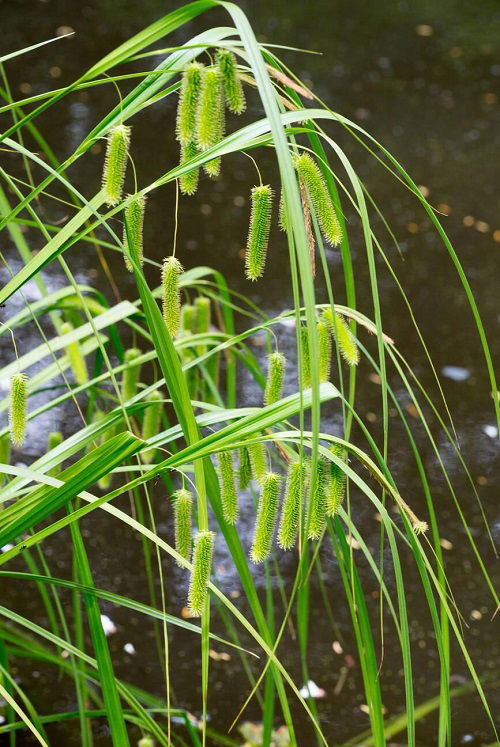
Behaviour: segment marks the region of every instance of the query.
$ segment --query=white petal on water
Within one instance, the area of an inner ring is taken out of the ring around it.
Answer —
[[[482,428],[483,432],[489,437],[493,439],[497,438],[498,436],[498,431],[497,427],[493,425],[487,424],[488,425],[483,425]]]
[[[315,682],[310,679],[307,684],[302,687],[299,692],[302,697],[311,697],[316,699],[325,697],[327,691],[317,686]]]
[[[117,632],[117,628],[113,621],[105,614],[101,614],[101,622],[106,636],[109,636]]]
[[[450,365],[445,365],[441,370],[442,375],[446,377],[455,381],[464,381],[468,379],[471,375],[469,370],[463,367]]]
[[[129,642],[125,644],[123,648],[126,653],[130,655],[136,655],[136,650],[133,644]]]

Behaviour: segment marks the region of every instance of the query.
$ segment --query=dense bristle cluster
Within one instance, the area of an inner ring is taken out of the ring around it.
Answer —
[[[197,62],[191,62],[185,69],[183,74],[177,112],[176,129],[176,136],[181,145],[184,146],[194,142],[196,137],[196,126],[198,102],[201,89],[203,65]]]
[[[156,390],[149,394],[148,399],[149,403],[144,415],[142,430],[142,439],[146,441],[156,436],[159,432],[163,407],[163,392]],[[142,461],[147,464],[153,461],[156,451],[155,449],[151,449],[141,454]]]
[[[302,386],[308,389],[311,385],[311,369],[309,347],[308,331],[306,327],[302,327],[300,331],[301,337],[301,356],[302,378]]]
[[[69,360],[75,381],[79,385],[85,384],[88,380],[88,373],[85,359],[82,353],[79,340],[66,344],[65,350]],[[67,322],[61,325],[60,332],[61,335],[66,335],[75,330],[71,323]]]
[[[204,610],[207,588],[210,578],[214,540],[215,534],[210,531],[202,531],[196,537],[194,542],[193,561],[192,559],[193,567],[190,582],[188,604],[190,612],[193,616],[200,616]]]
[[[319,357],[319,374],[320,382],[326,382],[330,380],[331,361],[332,345],[330,331],[328,326],[325,322],[321,321],[317,325]]]
[[[251,210],[249,232],[245,259],[246,275],[247,279],[254,281],[263,275],[266,260],[271,222],[272,204],[273,193],[270,185],[262,185],[251,188]]]
[[[110,206],[114,206],[119,203],[122,195],[129,149],[131,128],[124,125],[118,125],[110,131],[107,137],[107,144],[103,174],[103,186],[105,201]]]
[[[28,379],[26,375],[22,373],[15,373],[11,379],[10,386],[9,411],[9,419],[10,435],[13,445],[19,447],[23,445],[25,439],[26,425],[27,397]]]
[[[182,194],[190,196],[196,193],[199,180],[199,168],[195,167],[184,173],[179,178],[179,184]],[[198,150],[195,142],[191,142],[181,146],[180,166],[183,166],[198,154]]]
[[[327,492],[327,505],[326,510],[328,515],[334,516],[337,512],[343,500],[345,491],[345,474],[342,468],[330,461],[330,480]],[[344,448],[336,443],[331,446],[331,452],[342,461],[346,462],[346,453]]]
[[[321,535],[325,526],[326,504],[326,492],[328,485],[328,479],[325,462],[322,458],[318,458],[316,468],[316,482],[310,499],[307,535],[309,539],[318,539]]]
[[[196,330],[196,311],[194,305],[190,304],[184,304],[181,309],[181,317],[180,326],[183,333],[188,334],[194,334]]]
[[[123,372],[122,385],[122,397],[125,403],[126,402],[133,398],[137,393],[141,365],[135,362],[141,355],[141,351],[136,348],[131,348],[125,351],[124,360],[126,367]]]
[[[197,334],[203,334],[208,332],[210,327],[211,315],[210,313],[211,309],[210,299],[205,296],[200,296],[195,299],[196,329]]]
[[[286,360],[284,355],[276,351],[270,354],[268,358],[268,372],[264,396],[264,404],[269,405],[273,404],[279,400],[282,396]]]
[[[162,287],[163,309],[163,316],[168,330],[171,336],[175,337],[179,331],[180,321],[180,296],[179,281],[180,275],[183,271],[182,265],[173,255],[164,260],[162,271]]]
[[[265,476],[267,469],[266,449],[264,444],[261,442],[255,442],[257,443],[249,444],[247,447],[253,474],[257,482],[261,483]]]
[[[133,266],[131,258],[139,265],[143,266],[143,228],[146,200],[145,196],[140,196],[133,199],[131,203],[125,208],[125,220],[123,242],[125,249],[125,263],[128,270],[133,273]]]
[[[330,307],[323,312],[323,317],[329,328],[338,346],[342,356],[349,366],[354,366],[358,364],[359,360],[359,350],[356,342],[350,330],[348,325],[342,317],[337,312],[333,312]]]
[[[250,559],[255,563],[263,562],[269,555],[271,551],[277,513],[280,489],[280,476],[272,472],[266,473],[262,482],[255,527],[253,541],[250,553]]]
[[[191,492],[182,487],[173,494],[175,542],[175,547],[180,556],[188,561],[191,553],[192,537],[192,521],[193,499]]]
[[[339,245],[342,239],[342,230],[336,212],[323,176],[318,166],[313,160],[309,154],[304,153],[299,156],[294,156],[294,164],[299,176],[299,180],[304,186],[310,199],[320,227],[323,234],[328,244],[335,246]]]
[[[284,193],[282,190],[280,197],[278,215],[278,222],[279,226],[282,231],[286,232],[288,231],[286,211],[285,208],[285,200]]]
[[[239,452],[239,486],[240,490],[245,490],[248,486],[252,478],[252,469],[250,457],[248,449],[245,447],[240,447]]]
[[[231,451],[223,451],[218,454],[218,462],[221,486],[221,499],[224,519],[229,524],[235,524],[238,517],[238,500],[233,462],[233,456]]]
[[[217,63],[222,76],[224,94],[228,108],[232,112],[236,114],[240,114],[245,110],[246,106],[245,98],[241,81],[238,75],[236,57],[231,51],[224,49],[219,49],[217,55]]]
[[[285,492],[278,534],[278,543],[281,548],[285,550],[291,549],[295,543],[298,531],[300,518],[306,481],[306,471],[304,461],[298,461],[293,463],[289,466]]]
[[[200,151],[205,151],[217,144],[224,137],[225,123],[224,97],[222,75],[218,68],[203,70],[200,95],[198,101],[196,125],[196,144]],[[217,176],[220,171],[220,156],[204,163],[204,169],[209,176]]]

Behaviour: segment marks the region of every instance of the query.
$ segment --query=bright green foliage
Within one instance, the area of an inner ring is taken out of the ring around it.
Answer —
[[[10,456],[10,441],[9,436],[10,435],[6,434],[0,438],[0,464],[9,464]],[[2,485],[4,481],[5,477],[3,473],[0,473],[0,485]]]
[[[210,312],[211,308],[210,299],[205,296],[200,296],[195,299],[196,330],[197,334],[203,334],[209,331],[211,316]]]
[[[311,369],[309,349],[309,345],[308,332],[306,327],[302,327],[300,331],[301,335],[301,353],[302,375],[302,384],[304,388],[309,388],[311,385]]]
[[[319,357],[319,373],[320,383],[329,381],[330,377],[332,347],[330,331],[328,326],[325,322],[321,321],[317,325]]]
[[[128,270],[133,273],[133,266],[130,260],[129,255],[134,259],[137,264],[143,266],[143,226],[146,200],[145,196],[137,196],[125,209],[125,223],[124,228],[123,243],[126,248],[125,255],[125,263]]]
[[[70,362],[75,381],[79,385],[84,385],[88,380],[88,374],[85,359],[82,353],[79,341],[75,341],[65,345],[65,350]],[[70,334],[74,329],[73,325],[68,322],[61,324],[60,333],[62,335]]]
[[[199,179],[199,168],[196,167],[186,172],[179,177],[179,184],[182,194],[192,196],[197,190]],[[198,149],[194,141],[181,146],[181,151],[180,164],[181,166],[193,158],[198,154]]]
[[[175,539],[175,546],[177,551],[184,559],[189,560],[191,552],[192,538],[192,523],[193,497],[191,492],[185,488],[181,488],[173,494],[174,517]]]
[[[49,433],[48,442],[48,451],[51,451],[59,446],[63,441],[63,434],[59,431],[53,431]],[[57,475],[61,469],[61,465],[57,465],[49,470],[48,474],[52,476]]]
[[[261,483],[267,471],[267,467],[266,450],[265,445],[261,442],[257,442],[252,444],[249,444],[247,448],[253,473],[257,482]]]
[[[140,364],[134,363],[142,354],[140,350],[136,348],[131,348],[126,350],[124,356],[124,362],[127,366],[124,370],[122,380],[122,397],[125,403],[126,402],[133,398],[137,393],[139,379],[141,367]]]
[[[273,472],[267,472],[263,479],[260,494],[253,540],[249,558],[255,563],[263,562],[269,555],[271,551],[279,499],[281,477]]]
[[[193,568],[190,581],[188,603],[190,613],[195,616],[200,616],[203,612],[211,570],[214,541],[215,536],[213,532],[209,531],[202,531],[196,537],[194,542],[193,561]]]
[[[341,354],[350,367],[358,364],[359,360],[359,349],[347,323],[337,312],[332,313],[332,309],[327,307],[322,316],[328,325],[333,336],[339,348]]]
[[[306,189],[322,232],[328,244],[335,246],[339,245],[342,239],[342,230],[336,212],[323,176],[318,166],[313,160],[309,154],[304,153],[299,156],[294,156],[294,164],[299,175],[299,179]]]
[[[225,115],[223,85],[221,71],[217,68],[203,70],[201,90],[198,103],[196,126],[196,142],[200,151],[205,151],[218,143],[224,137],[225,123]],[[204,169],[209,176],[217,176],[220,171],[220,156],[204,163]]]
[[[232,451],[222,451],[217,454],[218,461],[221,487],[221,499],[224,519],[229,524],[235,524],[238,517],[238,498],[236,488]]]
[[[115,206],[120,202],[122,195],[129,149],[131,128],[125,125],[118,125],[109,132],[107,139],[107,146],[103,174],[103,185],[105,200],[109,206]]]
[[[304,461],[296,461],[289,466],[286,486],[278,534],[278,543],[281,548],[285,550],[291,549],[295,543],[298,531],[301,511],[302,507],[306,481],[306,471]]]
[[[345,491],[345,474],[341,467],[330,461],[330,480],[327,491],[326,510],[327,514],[333,516],[335,515],[343,500]],[[345,461],[346,457],[345,449],[337,444],[331,445],[331,450],[334,455]]]
[[[248,486],[252,478],[252,468],[250,456],[248,448],[243,446],[239,450],[239,486],[240,490],[245,490]]]
[[[28,377],[22,373],[15,373],[11,380],[10,387],[9,416],[10,433],[12,444],[18,447],[23,445],[25,439],[26,423],[27,397],[27,387]]]
[[[251,210],[249,230],[245,260],[246,275],[247,279],[254,281],[263,276],[267,253],[271,221],[273,191],[269,185],[254,186],[251,191]]]
[[[168,330],[172,338],[176,336],[179,330],[180,322],[180,296],[179,281],[180,275],[183,271],[182,265],[173,255],[164,260],[162,271],[162,284],[163,314],[164,320]]]
[[[148,397],[150,403],[145,412],[143,422],[142,433],[142,437],[145,441],[157,435],[160,429],[161,416],[163,411],[163,393],[159,390],[154,390]],[[152,462],[157,450],[151,449],[141,454],[142,461],[147,464]]]
[[[197,62],[192,62],[186,68],[183,74],[177,112],[176,129],[176,136],[181,145],[184,146],[194,142],[196,135],[196,123],[198,102],[201,89],[202,75],[203,65]]]
[[[271,405],[278,401],[282,396],[286,360],[284,355],[276,351],[269,355],[268,360],[268,372],[264,396],[264,401],[265,405]]]
[[[325,527],[326,503],[326,496],[328,485],[328,479],[325,462],[322,458],[318,458],[316,468],[316,482],[315,487],[310,499],[307,535],[309,539],[318,539],[321,535]]]
[[[196,313],[195,306],[191,304],[184,304],[181,308],[181,313],[180,311],[181,319],[180,326],[183,333],[188,334],[194,334],[196,331]]]
[[[231,51],[224,49],[219,49],[217,53],[217,63],[222,75],[223,87],[225,97],[227,105],[230,111],[236,114],[240,114],[246,109],[246,103],[242,83],[238,75],[236,57]]]

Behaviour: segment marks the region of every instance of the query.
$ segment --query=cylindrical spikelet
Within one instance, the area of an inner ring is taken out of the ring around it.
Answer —
[[[340,224],[336,214],[335,208],[331,199],[322,173],[318,166],[313,160],[309,154],[305,153],[294,157],[294,164],[298,172],[300,181],[305,187],[310,198],[312,204],[322,232],[328,244],[335,246],[339,245],[342,239],[342,232]]]
[[[176,135],[179,142],[184,146],[190,143],[194,142],[196,134],[196,123],[198,102],[201,88],[202,74],[203,65],[197,62],[191,62],[185,69],[183,74],[177,112],[176,127]]]
[[[290,465],[288,472],[285,494],[282,510],[278,535],[278,543],[282,549],[287,550],[291,549],[294,545],[296,540],[299,524],[300,514],[302,506],[306,480],[306,471],[304,462],[298,461]]]
[[[109,206],[114,206],[120,201],[122,194],[128,155],[131,128],[124,125],[118,125],[111,130],[107,137],[107,144],[103,174],[103,185],[105,200]]]
[[[253,473],[258,483],[261,483],[265,476],[267,469],[266,451],[265,446],[262,442],[257,442],[252,444],[249,444],[247,448]]]
[[[326,382],[330,380],[331,358],[332,347],[330,331],[327,324],[321,320],[317,325],[319,356],[319,372],[320,382]]]
[[[246,106],[245,98],[241,81],[238,75],[236,58],[234,54],[228,50],[223,49],[219,49],[217,55],[217,62],[222,75],[223,87],[225,97],[227,105],[230,111],[236,114],[240,114],[245,110]]]
[[[249,451],[248,451],[247,447],[240,447],[239,452],[239,486],[240,490],[245,490],[248,486],[252,478],[252,468]]]
[[[284,373],[286,361],[285,356],[278,352],[272,352],[268,358],[268,372],[264,396],[264,405],[270,405],[281,399],[284,380]]]
[[[307,535],[309,539],[318,539],[321,535],[325,526],[326,506],[326,491],[328,482],[327,478],[325,462],[322,458],[318,458],[316,469],[316,482],[314,490],[311,496],[309,507],[308,528]]]
[[[146,441],[155,436],[159,433],[162,412],[163,410],[163,393],[157,390],[150,393],[148,398],[150,403],[145,412],[143,421],[142,432],[142,439]],[[141,458],[144,463],[148,464],[153,461],[156,451],[155,449],[151,449],[141,454]]]
[[[200,616],[203,612],[211,570],[214,541],[214,533],[210,531],[202,531],[196,537],[194,542],[193,559],[193,569],[191,575],[189,590],[188,605],[190,612],[193,616]]]
[[[341,467],[331,462],[330,471],[330,481],[327,493],[327,502],[326,511],[328,515],[334,516],[337,512],[343,500],[345,489],[345,474]],[[331,452],[343,461],[346,461],[346,453],[344,448],[337,444],[331,445]]]
[[[341,354],[345,361],[351,366],[357,365],[359,361],[359,352],[357,344],[350,330],[348,325],[342,317],[336,312],[332,313],[332,309],[328,308],[323,312],[323,317],[329,327],[332,334],[338,345]]]
[[[189,196],[195,194],[198,186],[199,178],[199,168],[197,167],[186,172],[179,177],[179,184],[182,194],[189,195]],[[197,155],[198,150],[194,141],[181,146],[180,166],[183,165]]]
[[[248,239],[245,259],[246,275],[247,279],[254,281],[263,275],[266,260],[271,222],[272,202],[273,193],[270,185],[254,186],[251,191],[251,212]]]
[[[48,451],[51,451],[59,446],[63,441],[63,434],[59,431],[54,431],[49,434],[48,441]],[[56,465],[48,471],[49,476],[54,476],[58,474],[61,468],[61,465]]]
[[[133,272],[133,266],[130,257],[134,259],[137,264],[143,266],[143,226],[146,200],[145,196],[139,196],[132,201],[125,209],[125,220],[123,242],[125,249],[125,265],[130,272]]]
[[[173,493],[175,540],[175,546],[177,551],[184,559],[189,560],[191,552],[192,538],[192,518],[193,500],[192,493],[186,489],[182,488]]]
[[[65,350],[69,360],[75,381],[79,385],[84,385],[88,380],[88,374],[85,359],[82,353],[79,341],[69,342],[65,347]],[[61,324],[60,333],[62,335],[70,334],[74,329],[73,325],[68,322]]]
[[[288,231],[286,214],[285,207],[284,192],[282,191],[280,196],[278,221],[280,229],[286,233]]]
[[[183,270],[181,263],[172,255],[164,260],[162,271],[162,286],[163,308],[163,315],[166,325],[171,337],[175,337],[179,330],[180,320],[180,300],[179,277]]]
[[[191,334],[195,333],[196,329],[196,313],[195,306],[190,304],[184,304],[181,309],[181,324],[180,322],[181,330],[186,334]]]
[[[142,354],[140,350],[136,348],[132,348],[125,351],[124,358],[124,363],[128,365],[123,372],[122,385],[122,399],[126,402],[134,397],[137,393],[138,384],[141,368],[140,364],[134,363]]]
[[[10,442],[8,434],[3,435],[5,436],[0,437],[0,464],[9,464],[10,456]],[[2,485],[5,479],[4,473],[0,473],[0,485]]]
[[[202,81],[197,111],[196,140],[199,150],[204,151],[218,143],[224,137],[225,120],[224,97],[222,83],[222,76],[218,68],[203,70]],[[217,176],[220,170],[220,156],[204,163],[204,169],[209,176]]]
[[[311,385],[311,372],[309,348],[309,342],[307,328],[303,326],[300,331],[301,333],[301,353],[302,375],[303,379],[302,384],[304,388],[309,388]]]
[[[236,488],[232,452],[228,451],[223,451],[218,454],[218,461],[221,486],[221,499],[224,519],[229,524],[235,524],[238,517],[238,498]]]
[[[255,563],[263,562],[269,555],[271,551],[278,505],[280,488],[280,476],[274,473],[268,471],[263,480],[259,501],[253,541],[250,553],[250,559]]]
[[[155,747],[155,744],[153,738],[148,736],[144,736],[138,741],[137,746],[138,747]]]
[[[199,334],[203,334],[209,331],[211,315],[210,312],[211,308],[210,299],[205,296],[200,296],[195,299],[196,327],[196,332]]]
[[[25,438],[26,424],[27,396],[27,389],[28,379],[26,375],[22,373],[16,373],[12,378],[10,384],[9,419],[11,442],[18,447],[22,446]]]

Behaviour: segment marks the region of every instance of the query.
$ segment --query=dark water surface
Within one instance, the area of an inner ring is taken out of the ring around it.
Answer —
[[[498,192],[500,37],[500,8],[496,0],[466,4],[450,0],[376,3],[318,0],[307,2],[241,2],[261,40],[323,52],[321,56],[285,52],[286,63],[337,111],[363,125],[402,162],[439,210],[477,299],[496,363],[500,352],[498,291],[500,238],[500,208]],[[491,395],[477,333],[458,278],[445,249],[417,202],[345,132],[333,127],[328,130],[344,148],[397,236],[402,256],[375,219],[381,242],[410,300],[438,372],[454,418],[460,445],[482,500],[494,539],[500,536],[497,490],[500,463]],[[176,5],[155,0],[8,2],[0,3],[5,52],[54,36],[62,26],[74,28],[76,35],[8,64],[7,71],[15,98],[70,83],[99,58]],[[197,198],[181,200],[179,224],[179,256],[187,268],[203,263],[223,271],[232,289],[248,294],[272,316],[292,304],[285,243],[275,231],[265,281],[250,288],[243,275],[239,251],[244,244],[248,218],[248,195],[254,176],[249,160],[240,155],[228,159],[219,182],[202,181]],[[317,703],[325,734],[333,746],[368,727],[356,648],[337,564],[326,542],[320,557],[344,655],[332,651],[333,636],[315,579],[311,580],[310,676],[328,695]],[[435,456],[410,408],[409,415],[431,483],[444,543],[446,569],[463,619],[467,645],[480,675],[490,677],[498,666],[498,633],[491,622],[495,605],[480,575]],[[122,524],[95,516],[82,523],[97,586],[149,602],[139,543]],[[163,695],[163,679],[151,624],[104,602],[101,609],[116,623],[117,631],[109,640],[119,677]],[[69,155],[85,135],[118,100],[112,85],[71,96],[37,122],[60,160]],[[417,704],[439,693],[439,664],[421,585],[411,559],[403,553]],[[178,158],[173,140],[174,102],[172,97],[141,114],[134,120],[133,151],[140,185],[148,184]],[[391,335],[421,381],[435,395],[436,385],[398,290],[381,260],[377,262],[385,331]],[[234,652],[230,661],[212,661],[209,709],[212,727],[224,732],[244,700],[249,686]],[[200,709],[198,639],[175,629],[171,635],[176,703],[198,715]],[[433,432],[473,535],[489,569],[496,563],[474,495],[440,429],[434,424]],[[36,671],[25,662],[19,666],[19,680],[42,714],[74,707],[73,693],[52,669]],[[173,229],[174,194],[171,185],[156,192],[149,201],[145,241],[147,254],[158,261],[170,251]],[[421,516],[428,515],[413,460],[400,426],[393,417],[389,446],[390,464],[401,492]],[[453,703],[454,745],[491,744],[494,736],[476,695],[459,698]],[[388,715],[398,714],[404,706],[402,664],[392,626],[387,618],[381,683]],[[43,451],[47,432],[59,426],[69,436],[74,411],[65,407],[34,423],[22,461],[29,463]],[[354,213],[344,206],[350,224],[360,310],[373,317],[365,253]],[[380,388],[369,379],[369,367],[360,365],[358,409],[380,444]],[[79,281],[100,286],[112,299],[93,252],[84,247],[65,256]],[[74,182],[87,197],[93,196],[99,181],[103,153],[97,147],[70,171]],[[2,601],[43,625],[39,600],[34,590],[6,584]],[[353,493],[353,515],[367,543],[378,559],[379,529],[372,506]],[[168,610],[178,615],[185,599],[185,575],[169,565],[167,570]],[[66,577],[69,573],[69,538],[61,536],[46,549],[53,574]],[[239,593],[239,582],[221,542],[214,562],[223,591]],[[228,25],[222,12],[214,12],[175,34],[166,44],[181,43],[210,24]],[[297,683],[302,683],[297,642],[286,637],[279,653]],[[436,718],[430,715],[417,726],[418,747],[433,747],[437,742]],[[171,538],[171,518],[162,486],[158,488],[159,532]],[[297,701],[292,704],[301,747],[315,743]],[[373,599],[373,623],[379,643],[377,584],[367,572],[362,581],[366,596]],[[78,745],[78,732],[54,727],[48,730],[53,745]],[[456,685],[468,680],[467,667],[453,643],[452,680]],[[242,377],[239,404],[260,405],[260,393]],[[325,410],[324,430],[338,434],[341,425],[337,406]],[[277,184],[275,167],[268,154],[257,154],[266,181]],[[338,256],[330,256],[331,271],[338,299],[344,301]],[[296,567],[293,554],[279,560],[288,591]],[[108,258],[121,289],[129,282],[119,256]],[[46,219],[54,222],[65,218],[65,206],[46,202]],[[43,275],[50,289],[66,283],[59,270],[53,267]],[[39,342],[32,330],[17,336],[22,353]],[[293,329],[280,330],[280,343],[293,359]],[[343,667],[350,664],[349,655],[355,658],[341,693],[333,694]],[[250,509],[239,526],[245,547],[250,542]],[[404,407],[410,403],[393,371],[389,377]],[[0,349],[2,364],[13,359],[6,336]],[[16,254],[5,235],[1,244],[16,269]],[[249,118],[262,115],[257,98],[250,96]],[[104,725],[96,735],[96,746],[111,744]],[[385,561],[388,589],[394,589],[389,555]],[[13,159],[1,153],[4,168],[15,170]],[[32,248],[40,246],[40,236],[26,234]],[[157,60],[133,63],[138,72]],[[258,719],[258,710],[251,704],[246,717]],[[28,297],[37,298],[35,286],[27,286]],[[225,634],[218,617],[213,628]],[[132,642],[136,655],[123,651]],[[462,368],[467,378],[453,380]],[[71,597],[61,594],[69,610]],[[34,743],[27,735],[18,744]],[[266,579],[256,575],[263,591]],[[373,353],[373,341],[363,339]]]

